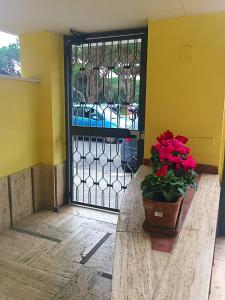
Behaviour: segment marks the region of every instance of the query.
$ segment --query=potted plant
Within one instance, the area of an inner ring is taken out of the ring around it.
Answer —
[[[151,154],[152,173],[146,176],[140,185],[143,192],[143,201],[145,212],[145,220],[143,226],[145,228],[154,227],[171,230],[175,229],[182,201],[183,196],[187,191],[189,187],[196,187],[196,172],[194,171],[196,164],[190,153],[190,149],[184,145],[189,141],[185,136],[176,136],[170,131],[168,130],[157,138],[157,143],[152,147]]]

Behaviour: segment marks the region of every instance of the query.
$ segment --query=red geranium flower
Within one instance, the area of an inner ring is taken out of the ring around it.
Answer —
[[[162,177],[166,176],[168,169],[168,165],[163,165],[156,173],[156,174],[158,177]]]
[[[178,170],[178,172],[181,168],[181,165],[177,163],[176,166],[176,170]]]
[[[173,134],[170,130],[166,130],[168,131],[164,132],[164,139],[166,139],[164,140],[173,139],[174,135]]]
[[[188,138],[187,137],[180,135],[175,136],[171,131],[167,130],[157,138],[157,142],[152,148],[152,157],[153,167],[155,166],[157,176],[166,176],[168,169],[178,171],[182,169],[186,172],[190,169],[194,169],[196,166],[194,159],[189,155],[191,149],[185,146],[186,142],[187,144]],[[161,166],[161,168],[158,167]]]
[[[161,135],[158,137],[157,136],[157,140],[160,144],[161,143],[166,140],[171,139],[173,139],[174,136],[172,132],[168,130],[166,131]]]
[[[182,161],[182,164],[185,170],[190,169],[194,169],[196,167],[196,163],[194,159],[193,160],[192,156],[188,156],[185,160]]]
[[[177,140],[183,143],[184,144],[186,144],[188,142],[188,138],[184,136],[178,135],[174,138]]]

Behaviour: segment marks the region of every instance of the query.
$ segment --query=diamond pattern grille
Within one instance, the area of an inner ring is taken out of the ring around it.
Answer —
[[[122,198],[127,185],[131,179],[135,170],[135,166],[133,165],[129,168],[127,163],[122,168],[121,159],[121,144],[119,140],[114,143],[106,143],[105,138],[92,137],[74,136],[74,150],[73,155],[75,159],[73,160],[74,172],[73,176],[74,196],[77,202],[91,204],[97,206],[101,206],[105,208],[119,209]],[[76,158],[78,157],[82,158],[79,160]],[[132,158],[130,157],[130,162]],[[134,161],[135,157],[133,157]]]
[[[133,104],[139,105],[140,68],[141,43],[141,39],[127,39],[129,40],[106,42],[87,43],[72,46],[72,95],[73,117],[73,125],[80,126],[119,128],[138,129],[138,124],[135,111],[134,113],[130,108]]]
[[[72,136],[72,172],[73,198],[76,203],[87,204],[108,209],[119,210],[123,194],[137,167],[137,152],[138,145],[137,141],[130,143],[124,145],[124,138],[115,137],[110,135],[106,137],[101,136],[101,130],[106,128],[119,130],[123,129],[138,130],[139,125],[140,71],[141,62],[142,40],[138,38],[123,39],[100,42],[85,42],[80,45],[72,44],[71,70],[72,100],[71,98],[72,118],[72,126],[76,126],[77,133]],[[96,128],[96,132],[95,136],[84,136],[79,133],[79,127],[89,127]]]

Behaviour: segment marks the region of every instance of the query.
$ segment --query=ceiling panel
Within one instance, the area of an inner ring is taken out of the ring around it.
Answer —
[[[49,0],[0,0],[0,30],[13,33],[20,33],[36,31],[53,31],[67,33],[71,27],[80,31],[89,32],[128,28],[143,26],[147,25],[147,19],[165,18],[190,14],[202,13],[214,11],[225,10],[225,0],[134,0]]]
[[[212,12],[223,11],[225,10],[225,0],[181,0],[186,10],[189,14],[206,13]]]

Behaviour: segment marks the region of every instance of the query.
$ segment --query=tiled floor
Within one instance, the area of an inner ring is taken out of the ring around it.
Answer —
[[[117,219],[117,215],[109,213],[72,206],[62,208],[59,213],[53,213],[50,211],[41,211],[28,217],[18,224],[13,228],[6,231],[0,235],[0,300],[35,300],[50,299],[81,300],[109,300],[110,298],[113,250],[114,252],[115,234]],[[218,237],[216,243],[214,263],[212,274],[211,292],[208,300],[225,300],[225,237]]]
[[[73,207],[65,207],[58,213],[53,213],[50,211],[41,211],[28,217],[12,228],[0,235],[0,299],[8,300],[9,299],[25,300],[42,299],[106,300],[110,299],[112,265],[112,261],[115,239],[115,234],[117,219],[117,215],[83,208]]]

